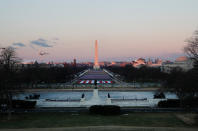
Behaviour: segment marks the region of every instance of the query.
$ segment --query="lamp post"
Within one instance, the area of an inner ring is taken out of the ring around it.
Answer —
[[[97,80],[94,80],[95,89],[97,89]]]

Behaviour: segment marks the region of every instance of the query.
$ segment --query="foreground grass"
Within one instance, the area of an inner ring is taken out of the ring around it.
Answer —
[[[13,115],[11,120],[6,120],[6,116],[1,116],[0,121],[0,128],[43,128],[56,127],[87,126],[103,126],[107,125],[126,126],[142,126],[147,127],[145,126],[156,127],[188,127],[189,125],[185,123],[176,116],[176,114],[172,113],[133,113],[115,116],[110,116],[92,115],[85,113],[78,114],[64,113],[26,113],[22,114],[15,114]]]

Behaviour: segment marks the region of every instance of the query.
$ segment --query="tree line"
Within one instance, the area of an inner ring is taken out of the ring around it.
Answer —
[[[65,83],[73,79],[75,74],[86,69],[87,67],[66,66],[67,67],[43,67],[39,64],[35,62],[35,63],[29,66],[25,67],[20,64],[20,59],[16,57],[15,51],[13,48],[9,47],[5,49],[4,49],[1,53],[0,78],[1,89],[5,88],[7,89],[11,88],[11,89],[23,87],[30,87],[30,88],[37,85],[38,84],[44,84],[61,83]],[[11,57],[6,57],[6,56],[10,56]]]
[[[21,69],[20,71],[16,73],[16,82],[20,82],[21,84],[25,85],[30,88],[34,86],[37,86],[37,84],[46,84],[61,83],[65,83],[71,81],[74,77],[75,74],[86,69],[86,67],[75,67],[71,66],[63,67],[53,67],[47,68],[43,67],[39,67],[39,65],[35,67]]]
[[[15,49],[11,47],[6,47],[8,48],[1,48],[0,57],[0,109],[3,104],[1,104],[2,102],[7,104],[8,114],[8,119],[10,119],[11,115],[12,108],[13,102],[12,97],[15,92],[15,90],[22,90],[29,87],[31,88],[34,87],[39,84],[64,83],[69,81],[74,78],[74,74],[75,74],[87,68],[88,67],[77,67],[73,66],[61,67],[54,67],[46,68],[42,67],[37,63],[34,64],[29,67],[25,67],[21,66],[21,60],[17,55]]]

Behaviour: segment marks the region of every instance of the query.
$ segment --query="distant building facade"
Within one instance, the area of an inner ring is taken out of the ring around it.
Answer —
[[[162,63],[162,60],[158,59],[156,59],[153,61],[150,59],[149,58],[147,62],[145,59],[141,58],[138,59],[134,61],[132,61],[132,65],[137,68],[144,66],[153,67],[161,67]]]
[[[187,57],[183,56],[178,58],[174,61],[176,62],[172,62],[168,61],[162,63],[161,67],[161,71],[168,73],[170,73],[173,69],[178,68],[182,69],[183,71],[187,71],[193,68],[193,64],[194,64],[193,60]]]

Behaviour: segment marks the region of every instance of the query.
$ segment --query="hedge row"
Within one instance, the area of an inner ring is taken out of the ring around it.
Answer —
[[[91,106],[89,109],[89,112],[92,114],[109,115],[119,115],[120,113],[120,107],[119,106],[111,105],[94,105],[95,106]]]
[[[12,107],[15,108],[21,108],[25,109],[30,108],[35,108],[36,102],[37,101],[32,101],[18,100],[12,100]],[[8,101],[6,100],[0,100],[0,107],[3,107],[3,105],[8,105]]]
[[[161,101],[158,103],[158,107],[163,108],[176,107],[180,107],[180,100],[174,99],[169,99],[165,101]]]
[[[174,107],[178,107],[193,108],[197,108],[198,106],[198,98],[188,98],[190,99],[185,99],[181,101],[182,100],[174,99],[170,99],[165,101],[161,101],[158,103],[158,107],[165,108]]]

